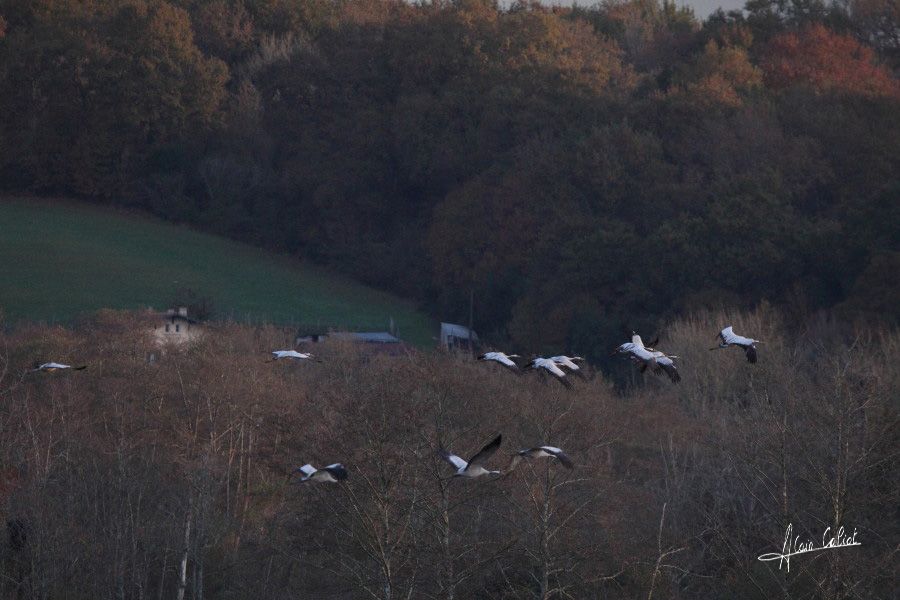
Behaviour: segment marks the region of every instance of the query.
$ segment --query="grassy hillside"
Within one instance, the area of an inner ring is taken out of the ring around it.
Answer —
[[[147,218],[83,205],[27,199],[0,200],[0,306],[8,321],[24,320],[67,321],[82,313],[104,307],[116,308],[165,307],[177,288],[190,288],[213,299],[219,317],[366,329],[386,330],[390,318],[395,319],[400,337],[420,345],[429,345],[437,325],[406,301],[298,261],[268,253],[252,247]]]

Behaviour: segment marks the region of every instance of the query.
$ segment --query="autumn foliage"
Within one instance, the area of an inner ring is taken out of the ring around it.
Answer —
[[[385,0],[126,0],[120,1],[0,0],[6,31],[0,45],[0,191],[72,195],[98,202],[127,206],[334,268],[364,281],[408,296],[441,321],[468,322],[472,298],[474,325],[484,338],[536,351],[576,346],[597,359],[619,335],[691,310],[768,300],[799,316],[835,306],[848,316],[896,322],[897,305],[867,303],[868,297],[890,298],[897,286],[887,278],[863,286],[898,251],[896,201],[900,184],[900,105],[896,33],[891,4],[876,0],[827,5],[818,2],[753,0],[742,13],[716,13],[702,23],[672,1],[628,0],[567,8],[521,2],[505,8],[484,0],[420,3]]]
[[[806,85],[818,92],[830,92],[875,97],[882,96],[900,98],[900,84],[895,75],[883,66],[877,63],[874,51],[849,35],[841,35],[817,24],[797,32],[786,32],[774,38],[766,49],[761,64],[768,85],[775,89],[781,89],[794,85]]]

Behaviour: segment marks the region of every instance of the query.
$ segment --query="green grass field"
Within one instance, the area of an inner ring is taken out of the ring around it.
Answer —
[[[150,306],[163,310],[179,288],[189,288],[212,299],[219,318],[290,325],[295,324],[363,330],[386,330],[392,317],[401,338],[420,346],[432,345],[438,325],[407,301],[322,269],[226,239],[144,217],[68,202],[27,199],[0,199],[0,306],[8,323],[23,320],[67,322],[81,314],[101,308],[136,309]]]

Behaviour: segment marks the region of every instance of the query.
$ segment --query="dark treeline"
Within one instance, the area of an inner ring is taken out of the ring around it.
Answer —
[[[439,352],[386,356],[331,342],[315,347],[323,363],[265,363],[266,350],[284,345],[293,332],[233,325],[216,326],[194,347],[170,350],[149,363],[150,327],[139,316],[105,312],[73,329],[26,325],[0,334],[0,597],[23,600],[221,599],[525,599],[530,598],[809,599],[891,598],[896,592],[898,406],[900,337],[894,332],[874,333],[823,319],[802,326],[802,344],[785,335],[777,312],[705,314],[672,323],[661,344],[682,356],[683,381],[677,386],[652,375],[619,393],[600,374],[576,381],[572,391],[534,375],[518,377],[498,367]],[[503,469],[516,449],[547,443],[562,447],[576,464],[571,471],[545,460],[524,463],[499,479],[450,480],[452,469],[435,455],[439,444],[467,457],[500,431],[505,442],[488,466]],[[795,556],[789,568],[756,560],[760,554],[780,551],[789,523],[796,534],[819,545],[826,528],[856,530],[858,546]],[[709,352],[710,337],[725,321],[764,338],[759,364],[749,366],[740,350]],[[340,460],[351,474],[343,484],[297,484],[290,470],[309,461],[318,467]],[[85,371],[20,376],[36,355],[85,362]]]
[[[561,10],[520,3],[504,11],[482,0],[411,4],[378,0],[0,0],[0,185],[8,190],[71,195],[146,209],[171,219],[334,266],[359,278],[417,299],[435,315],[467,323],[471,293],[475,295],[475,325],[487,338],[509,339],[522,349],[575,348],[594,357],[630,328],[647,329],[667,317],[706,307],[753,304],[765,297],[795,314],[824,307],[897,319],[896,273],[900,267],[900,100],[897,2],[861,0],[827,6],[818,0],[751,0],[743,13],[715,14],[701,25],[688,11],[643,0]]]

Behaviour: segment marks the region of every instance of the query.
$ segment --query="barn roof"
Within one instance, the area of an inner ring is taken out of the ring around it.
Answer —
[[[441,322],[441,342],[446,343],[447,338],[451,336],[460,339],[471,339],[474,341],[478,341],[478,337],[477,333],[464,326],[456,324]]]
[[[400,339],[387,332],[336,332],[329,335],[336,339],[342,339],[360,342],[375,343],[399,343]]]

